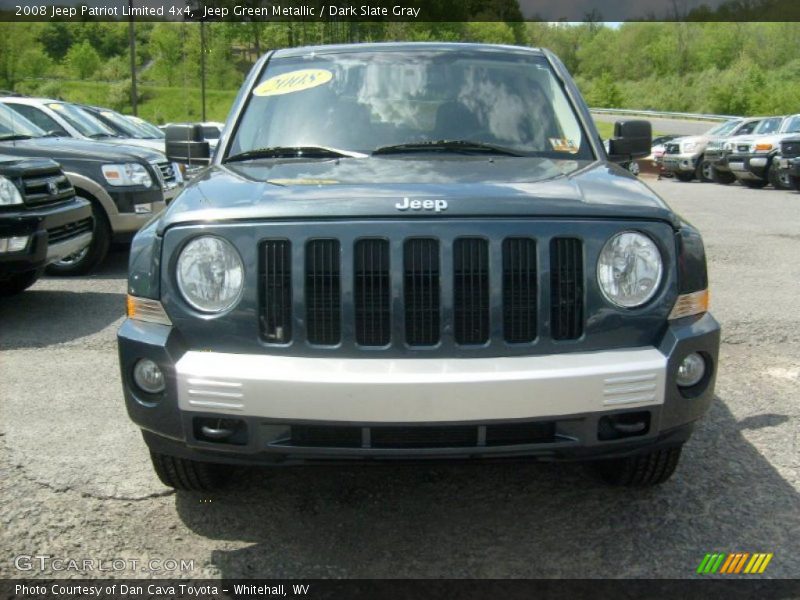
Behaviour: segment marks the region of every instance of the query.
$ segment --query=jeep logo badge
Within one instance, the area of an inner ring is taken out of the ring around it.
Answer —
[[[448,208],[448,204],[446,200],[411,200],[407,197],[404,197],[401,202],[395,204],[395,209],[402,211],[410,210],[417,211],[423,210],[428,211],[442,212]]]

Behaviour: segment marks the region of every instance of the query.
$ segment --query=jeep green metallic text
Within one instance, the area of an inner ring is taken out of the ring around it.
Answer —
[[[706,262],[701,236],[641,182],[616,164],[650,153],[651,125],[641,121],[618,122],[607,153],[579,92],[561,62],[547,50],[490,45],[418,43],[349,45],[277,50],[256,63],[235,102],[213,159],[200,130],[187,126],[168,129],[166,144],[170,160],[210,161],[210,166],[134,239],[130,263],[128,317],[119,331],[120,363],[128,414],[143,431],[157,473],[165,484],[182,489],[210,489],[224,483],[232,465],[285,465],[320,461],[519,458],[592,460],[609,482],[632,485],[659,484],[671,475],[694,424],[712,403],[720,330],[708,309]]]

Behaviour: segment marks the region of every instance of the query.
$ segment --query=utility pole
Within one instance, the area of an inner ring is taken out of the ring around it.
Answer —
[[[202,121],[206,122],[206,70],[205,61],[206,59],[205,54],[206,50],[205,39],[205,21],[201,20],[200,23],[200,41],[201,63],[201,87],[202,117]]]
[[[137,109],[137,100],[138,96],[137,89],[136,64],[135,30],[134,22],[132,14],[132,10],[128,10],[131,14],[129,18],[129,37],[130,61],[131,83],[131,98],[132,112],[134,116],[138,116]],[[133,0],[129,0],[129,9],[133,8]]]

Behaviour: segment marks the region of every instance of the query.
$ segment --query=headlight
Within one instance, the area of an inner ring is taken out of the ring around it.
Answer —
[[[201,236],[190,241],[181,252],[177,262],[177,281],[180,291],[187,303],[198,310],[210,313],[217,313],[227,310],[238,302],[243,288],[244,272],[243,264],[237,251],[230,243],[216,236]]]
[[[694,150],[697,144],[694,142],[690,142],[683,144],[683,150],[684,152],[688,152]]]
[[[22,196],[16,186],[8,179],[6,177],[0,176],[0,206],[8,206],[22,204],[23,202]]]
[[[107,164],[102,166],[102,172],[109,185],[116,186],[139,186],[150,187],[152,184],[152,180],[146,168],[142,165],[138,163],[126,163],[124,164]]]
[[[733,149],[733,145],[731,142],[727,142],[723,144],[723,150],[728,151],[732,150]]]
[[[617,306],[629,308],[641,306],[651,299],[656,292],[661,281],[663,266],[659,250],[649,237],[641,233],[629,231],[617,234],[608,240],[601,251],[598,261],[597,275],[600,288],[607,299]]]

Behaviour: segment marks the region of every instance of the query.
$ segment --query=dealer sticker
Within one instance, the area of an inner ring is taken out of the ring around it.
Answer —
[[[558,152],[568,152],[573,154],[578,152],[578,148],[574,141],[570,139],[562,138],[549,138],[549,141],[554,150]]]
[[[271,96],[287,94],[301,91],[316,87],[328,83],[333,77],[333,73],[327,70],[321,69],[303,69],[286,73],[272,77],[257,86],[253,91],[253,95],[258,96]]]

